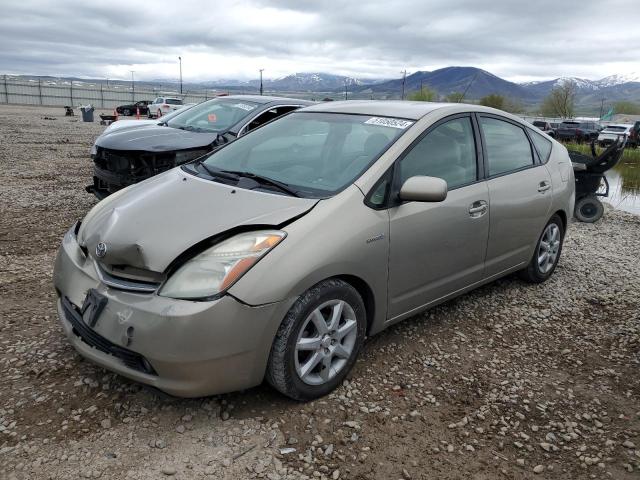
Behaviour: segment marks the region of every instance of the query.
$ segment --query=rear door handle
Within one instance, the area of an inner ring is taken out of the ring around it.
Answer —
[[[540,181],[538,188],[538,192],[543,193],[550,189],[551,188],[551,184],[549,182],[545,181],[541,182]]]
[[[487,201],[481,200],[475,202],[471,204],[469,209],[469,213],[472,218],[477,218],[483,216],[488,210],[488,206]]]

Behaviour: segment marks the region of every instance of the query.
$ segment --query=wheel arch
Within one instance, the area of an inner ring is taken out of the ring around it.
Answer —
[[[372,289],[368,284],[368,283],[358,276],[347,274],[343,274],[332,277],[325,280],[336,279],[344,281],[353,287],[361,297],[365,306],[367,323],[366,330],[367,335],[369,334],[373,325],[375,317],[375,297]]]
[[[564,210],[560,209],[555,212],[552,216],[554,215],[558,215],[562,221],[563,233],[566,233],[567,229],[568,221],[567,213]]]

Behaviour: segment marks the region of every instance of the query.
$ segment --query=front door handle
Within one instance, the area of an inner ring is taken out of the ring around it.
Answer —
[[[551,184],[550,183],[546,181],[542,181],[541,183],[540,181],[538,188],[538,192],[543,193],[547,191],[551,188]]]
[[[469,213],[472,218],[478,218],[484,215],[488,210],[488,205],[486,201],[482,200],[475,202],[471,204],[469,209]]]

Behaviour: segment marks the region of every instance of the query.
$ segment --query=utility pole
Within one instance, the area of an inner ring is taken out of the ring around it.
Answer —
[[[402,83],[402,88],[401,99],[404,100],[405,96],[405,91],[406,73],[406,69],[401,72],[402,74],[403,72]]]
[[[348,85],[347,78],[344,79],[345,87],[345,100],[349,99],[348,98]]]
[[[134,79],[134,75],[135,71],[131,70],[131,80],[132,96],[132,100],[135,104],[135,100]]]
[[[180,55],[179,58],[179,62],[180,80],[180,93],[182,96],[183,90],[182,71],[181,57]]]
[[[260,77],[260,94],[262,97],[263,93],[263,73],[264,69],[259,69]]]
[[[605,99],[604,96],[601,100],[600,114],[599,119],[602,119],[604,111],[604,103]]]

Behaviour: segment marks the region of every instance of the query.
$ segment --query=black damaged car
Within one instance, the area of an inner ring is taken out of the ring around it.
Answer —
[[[141,115],[147,116],[149,111],[148,106],[152,102],[147,100],[139,101],[135,103],[131,104],[121,105],[116,107],[116,112],[120,115],[127,116],[131,116],[136,115],[137,111]]]
[[[101,199],[127,186],[141,181],[206,154],[255,128],[291,111],[314,103],[298,99],[263,96],[238,95],[221,97],[198,104],[164,122],[138,128],[118,130],[101,135],[95,142],[91,154],[94,164],[93,184],[86,187],[87,191]]]

